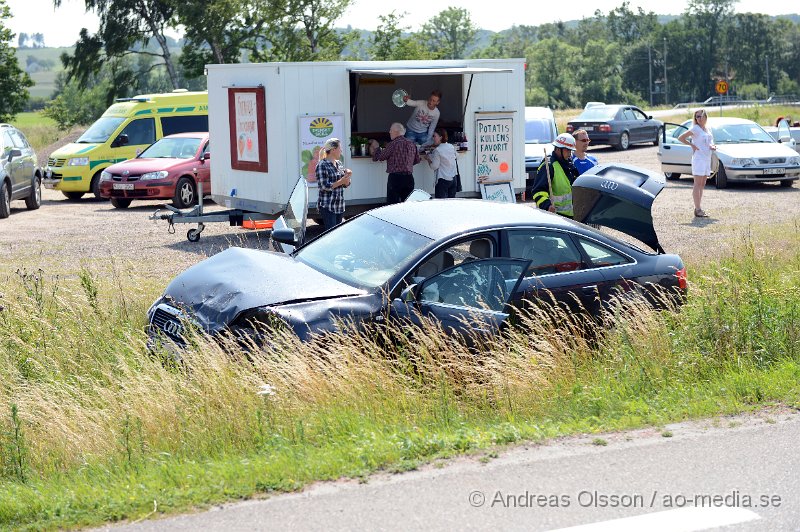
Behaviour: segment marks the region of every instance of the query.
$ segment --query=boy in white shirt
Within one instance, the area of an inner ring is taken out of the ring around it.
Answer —
[[[403,99],[408,106],[415,107],[415,110],[407,123],[405,137],[416,143],[422,145],[431,143],[433,133],[436,128],[440,115],[438,107],[442,96],[440,90],[434,90],[426,101],[420,100],[412,100],[406,95]]]

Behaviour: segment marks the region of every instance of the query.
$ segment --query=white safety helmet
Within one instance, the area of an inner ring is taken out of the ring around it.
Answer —
[[[563,148],[575,151],[576,147],[576,142],[574,138],[571,134],[567,133],[560,133],[555,139],[553,143],[555,148]]]

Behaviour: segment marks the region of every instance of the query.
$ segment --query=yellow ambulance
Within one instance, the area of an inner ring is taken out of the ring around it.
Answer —
[[[88,192],[99,198],[99,184],[101,171],[112,164],[133,158],[148,146],[164,136],[176,133],[208,131],[208,92],[189,92],[182,88],[169,93],[143,95],[120,99],[110,106],[98,120],[87,129],[77,141],[61,147],[49,156],[43,181],[45,187],[61,191],[68,199],[78,199]]]

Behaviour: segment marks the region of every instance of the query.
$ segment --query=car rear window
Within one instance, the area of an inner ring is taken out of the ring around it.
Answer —
[[[190,116],[161,117],[163,136],[166,136],[177,133],[196,132],[208,132],[208,115],[194,115]]]
[[[613,107],[593,107],[583,111],[577,118],[576,120],[612,120],[616,115],[619,108]]]

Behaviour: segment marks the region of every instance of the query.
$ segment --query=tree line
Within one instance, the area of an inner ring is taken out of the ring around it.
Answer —
[[[593,16],[574,23],[559,22],[534,26],[519,25],[492,35],[488,42],[478,43],[480,33],[466,9],[450,7],[433,16],[415,32],[403,23],[405,14],[394,11],[378,17],[380,23],[374,33],[341,28],[343,15],[354,0],[208,0],[202,3],[191,0],[84,0],[86,8],[99,15],[99,29],[94,35],[82,28],[73,53],[60,57],[65,69],[56,81],[56,93],[45,111],[63,127],[83,123],[98,115],[117,97],[182,88],[205,89],[204,64],[212,63],[287,61],[444,59],[526,57],[526,104],[565,108],[581,107],[586,101],[624,102],[657,105],[702,100],[712,94],[716,79],[728,80],[732,92],[746,98],[763,98],[771,94],[800,94],[800,27],[795,20],[750,13],[734,13],[736,0],[691,0],[684,14],[665,21],[641,8],[633,10],[627,1],[606,14],[598,10]],[[186,31],[177,51],[166,32],[179,26]],[[9,106],[0,99],[0,115]]]

